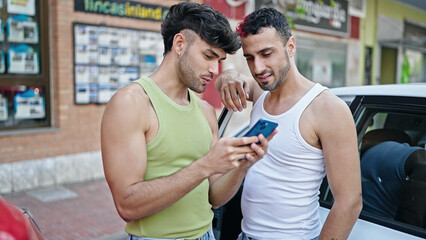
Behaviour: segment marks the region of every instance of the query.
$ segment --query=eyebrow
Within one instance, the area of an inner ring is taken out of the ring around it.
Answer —
[[[225,60],[226,58],[227,57],[221,58],[220,57],[216,52],[211,49],[207,49],[207,51],[214,55],[216,57],[220,59],[218,60]]]
[[[257,53],[263,53],[263,52],[275,49],[274,47],[269,47],[262,49],[256,52]],[[250,54],[243,54],[244,57],[253,56]]]

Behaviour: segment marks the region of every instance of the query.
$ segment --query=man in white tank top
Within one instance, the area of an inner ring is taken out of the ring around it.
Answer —
[[[242,40],[243,53],[254,80],[233,71],[226,71],[217,79],[216,87],[221,93],[224,106],[231,110],[240,111],[247,106],[247,100],[254,101],[251,117],[251,126],[260,118],[271,120],[279,123],[279,132],[269,144],[269,152],[251,168],[246,176],[241,202],[243,216],[242,229],[239,239],[309,239],[347,239],[362,207],[360,169],[357,145],[357,137],[354,122],[348,106],[326,88],[307,79],[300,74],[295,64],[296,42],[290,31],[290,27],[284,15],[272,8],[263,8],[247,16],[237,28]],[[335,200],[323,227],[320,221],[318,197],[320,184],[326,173]]]

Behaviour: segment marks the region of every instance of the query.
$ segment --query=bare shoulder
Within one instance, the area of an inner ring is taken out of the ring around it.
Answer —
[[[325,139],[333,138],[341,133],[345,135],[347,131],[353,128],[353,119],[349,109],[345,102],[328,90],[324,90],[313,100],[303,113],[300,122],[300,131],[304,139],[310,144],[315,147],[324,149]]]
[[[113,96],[108,103],[107,106],[111,105],[115,106],[117,104],[122,105],[120,104],[140,105],[144,105],[149,102],[149,98],[148,96],[140,85],[136,83],[132,83],[118,90]]]
[[[317,117],[329,119],[332,116],[339,116],[343,114],[352,116],[351,115],[348,105],[341,99],[334,94],[329,90],[325,90],[317,96],[312,103],[312,109]]]
[[[329,90],[325,90],[315,98],[310,107],[311,118],[316,120],[312,122],[317,133],[327,131],[335,132],[336,129],[346,129],[348,131],[354,127],[353,117],[348,106],[345,102],[335,95]],[[346,131],[341,132],[345,133]]]
[[[140,123],[143,121],[140,121],[142,115],[149,113],[150,101],[148,96],[140,85],[136,83],[132,83],[118,90],[113,96],[108,103],[105,110],[104,115],[103,122],[108,121],[114,121],[118,124]]]

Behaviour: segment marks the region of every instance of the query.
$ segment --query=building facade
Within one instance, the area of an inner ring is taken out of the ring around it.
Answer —
[[[181,1],[157,1],[153,0],[133,1],[111,0],[34,0],[26,1],[27,6],[13,5],[13,1],[0,0],[1,26],[0,36],[2,45],[0,71],[0,194],[34,188],[95,179],[103,176],[100,148],[100,124],[106,102],[118,88],[141,76],[151,73],[161,61],[162,53],[162,41],[160,33],[161,21],[170,6]]]
[[[182,1],[174,0],[159,1],[153,0],[28,0],[25,5],[14,5],[14,1],[0,0],[0,194],[89,180],[104,177],[100,149],[100,123],[106,103],[116,90],[136,79],[154,71],[162,59],[163,47],[160,30],[162,20],[171,5]],[[269,6],[279,9],[291,18],[297,49],[296,61],[300,72],[310,79],[329,87],[398,82],[417,82],[425,81],[424,65],[426,12],[395,0],[340,0],[328,1],[304,0],[300,1],[236,0],[199,0],[198,2],[210,5],[227,16],[234,27],[246,14],[261,7]],[[228,57],[222,68],[233,68],[250,75],[240,49],[236,54]],[[211,83],[202,97],[212,104],[216,109],[221,109],[220,96]]]

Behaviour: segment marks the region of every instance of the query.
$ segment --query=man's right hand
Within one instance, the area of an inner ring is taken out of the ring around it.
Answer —
[[[229,110],[237,111],[241,111],[247,107],[247,100],[251,100],[250,97],[250,86],[249,81],[250,79],[234,70],[227,70],[220,74],[217,78],[215,84],[216,89],[220,92],[221,96],[221,100],[225,107]]]
[[[240,159],[248,158],[252,160],[258,160],[263,157],[267,150],[268,144],[268,140],[264,138],[260,139],[256,136],[251,137],[233,138],[222,138],[217,141],[211,149],[209,153],[203,157],[203,166],[210,171],[209,175],[218,174],[222,174],[226,173],[231,170],[238,167],[245,162]],[[261,141],[261,145],[256,146],[256,142]]]

